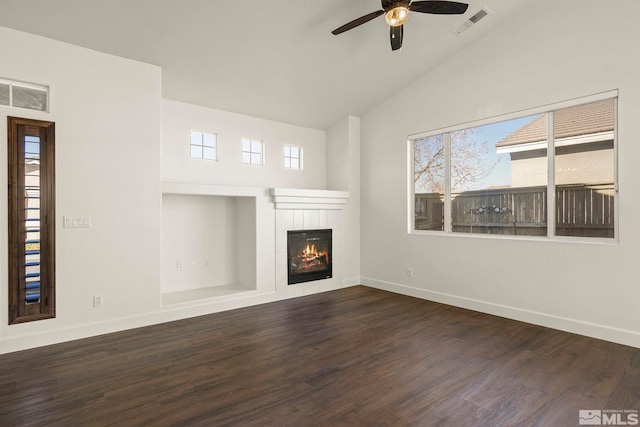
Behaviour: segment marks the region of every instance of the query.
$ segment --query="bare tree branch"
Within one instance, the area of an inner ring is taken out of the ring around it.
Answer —
[[[470,128],[451,133],[451,168],[452,190],[457,192],[472,188],[474,184],[489,176],[499,162],[486,160],[491,148],[486,141],[480,141],[474,138],[477,129]],[[414,180],[417,192],[431,192],[444,193],[444,134],[433,136],[416,140],[414,144]]]

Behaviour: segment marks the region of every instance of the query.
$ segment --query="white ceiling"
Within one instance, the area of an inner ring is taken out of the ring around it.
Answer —
[[[403,49],[392,53],[389,43],[389,31],[383,16],[338,36],[331,35],[332,30],[358,17],[381,8],[379,0],[35,0],[0,0],[0,25],[40,35],[123,57],[161,66],[163,75],[163,97],[224,110],[323,130],[348,114],[360,116],[382,101],[511,16],[535,0],[468,0],[469,8],[465,15],[441,16],[413,13],[405,26]],[[488,7],[492,13],[458,37],[451,32],[483,7]]]

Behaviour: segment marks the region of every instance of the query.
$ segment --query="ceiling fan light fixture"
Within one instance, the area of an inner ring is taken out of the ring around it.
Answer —
[[[390,39],[392,51],[398,50],[402,47],[403,31],[403,26],[407,21],[411,12],[439,15],[457,15],[464,14],[467,10],[468,4],[455,1],[443,0],[381,0],[382,9],[380,9],[355,19],[330,32],[335,35],[340,34],[364,24],[380,16],[384,15],[386,23],[390,26]]]
[[[385,20],[387,24],[393,27],[401,26],[408,20],[409,16],[409,9],[404,6],[399,6],[390,10],[385,13]]]

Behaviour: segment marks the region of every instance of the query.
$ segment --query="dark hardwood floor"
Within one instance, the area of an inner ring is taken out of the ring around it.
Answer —
[[[0,426],[163,426],[167,425],[224,426],[577,426],[579,409],[615,409],[640,410],[640,349],[632,348],[373,289],[357,287],[127,331],[0,356]]]

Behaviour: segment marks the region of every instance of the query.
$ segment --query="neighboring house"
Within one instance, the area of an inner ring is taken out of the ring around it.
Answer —
[[[604,101],[558,110],[554,114],[554,128],[556,152],[555,161],[555,180],[557,185],[614,183],[614,100]],[[496,144],[497,154],[511,154],[511,187],[521,187],[546,185],[547,173],[546,141],[547,127],[547,117],[544,113],[511,134]]]

